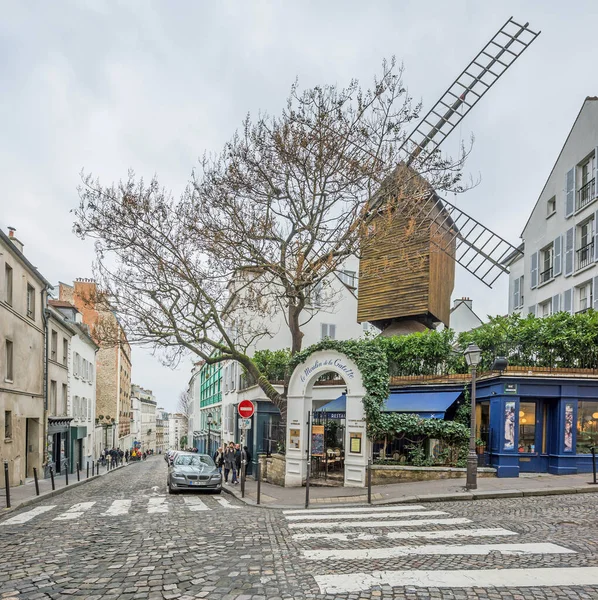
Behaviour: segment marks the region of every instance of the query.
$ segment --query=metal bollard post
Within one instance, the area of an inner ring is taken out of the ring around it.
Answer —
[[[89,460],[87,463],[86,474],[86,478],[89,478]]]
[[[9,470],[9,467],[8,462],[4,462],[4,472],[5,484],[6,504],[6,508],[11,508],[10,493]]]
[[[67,486],[69,485],[68,476],[69,467],[68,462],[65,467],[65,485]]]
[[[36,495],[38,496],[40,495],[39,488],[38,476],[37,472],[37,468],[34,467],[33,470],[35,487],[36,491]]]
[[[305,506],[306,510],[309,506],[309,502],[310,480],[310,467],[311,467],[309,459],[308,459],[307,463],[306,478],[306,489]]]
[[[257,502],[258,506],[260,504],[261,488],[261,465],[259,461],[258,459],[256,475],[257,477]]]
[[[241,495],[243,499],[245,496],[245,484],[246,466],[245,461],[243,461],[241,467]]]
[[[371,477],[372,463],[371,459],[368,459],[367,472],[367,500],[368,504],[372,504],[371,489]]]
[[[55,491],[54,471],[53,468],[50,468],[51,486],[53,491],[54,489]]]
[[[596,448],[592,446],[591,450],[592,454],[593,475],[593,480],[592,484],[597,484],[597,478],[596,457]]]
[[[80,481],[80,467],[78,461],[76,464],[76,467],[77,481]]]

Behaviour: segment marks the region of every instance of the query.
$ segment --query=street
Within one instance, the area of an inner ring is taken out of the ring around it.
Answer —
[[[168,495],[165,488],[166,464],[158,456],[6,516],[0,523],[0,592],[3,598],[172,599],[202,598],[250,600],[285,598],[591,598],[598,598],[598,522],[593,495],[582,495],[367,507],[318,508],[310,511],[251,508],[228,495]]]

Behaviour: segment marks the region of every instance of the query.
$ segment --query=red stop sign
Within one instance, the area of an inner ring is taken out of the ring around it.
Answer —
[[[240,402],[238,406],[238,411],[239,415],[243,418],[251,418],[255,411],[255,407],[253,403],[249,400],[245,399]]]

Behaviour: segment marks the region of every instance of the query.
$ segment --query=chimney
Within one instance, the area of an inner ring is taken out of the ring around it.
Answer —
[[[469,309],[472,310],[472,300],[468,297],[463,297],[460,299],[455,299],[454,302],[453,308],[455,308],[460,304],[462,303],[468,306]]]
[[[10,239],[17,249],[23,254],[23,250],[24,246],[15,236],[15,232],[17,230],[13,227],[8,227],[9,233],[8,235]]]

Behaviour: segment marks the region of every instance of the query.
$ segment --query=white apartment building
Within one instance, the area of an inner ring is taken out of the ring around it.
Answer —
[[[136,431],[135,441],[141,442],[141,451],[151,450],[156,451],[156,440],[157,402],[151,390],[150,391],[132,383],[132,396],[138,400],[133,411],[134,420],[138,415],[140,423],[135,427]]]
[[[596,174],[598,159],[598,97],[588,97],[584,102],[522,233],[524,256],[510,260],[509,301],[509,312],[531,313],[541,317],[560,311],[581,312],[591,308],[598,309],[598,242],[597,235],[598,213]]]
[[[188,420],[186,416],[180,413],[169,413],[169,439],[170,449],[179,450],[183,449],[181,443],[181,439],[188,436]],[[187,446],[191,444],[189,437]]]

